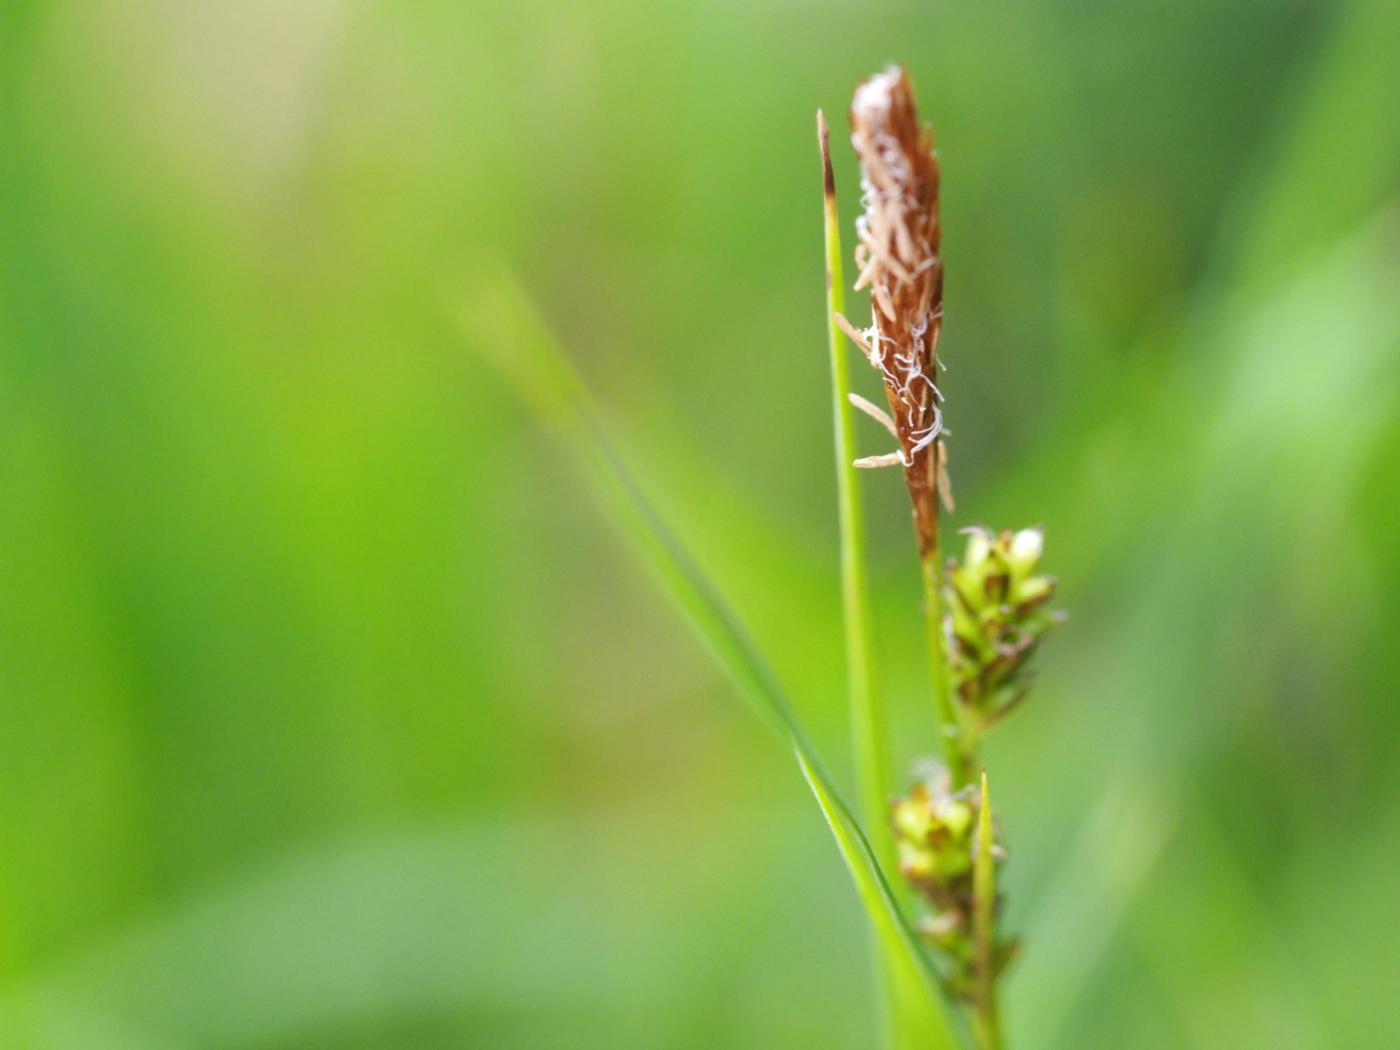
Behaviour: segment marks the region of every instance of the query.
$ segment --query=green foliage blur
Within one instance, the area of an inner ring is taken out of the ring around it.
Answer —
[[[831,116],[846,229],[859,198],[842,115],[852,86],[892,59],[908,66],[941,147],[948,294],[943,339],[957,525],[1047,526],[1046,562],[1073,617],[1040,654],[1037,692],[985,751],[1008,845],[1009,924],[1027,943],[1005,992],[1013,1048],[1400,1047],[1400,763],[1400,81],[1400,4],[1390,1],[977,2],[400,0],[9,0],[0,7],[0,1046],[22,1048],[589,1047],[870,1047],[875,1024],[863,918],[835,850],[790,759],[734,697],[560,454],[449,320],[460,275],[484,260],[512,266],[585,373],[651,491],[768,650],[824,751],[848,783],[814,109]],[[897,720],[899,768],[935,748],[920,645],[919,586],[902,485],[886,472],[866,478],[883,671]]]

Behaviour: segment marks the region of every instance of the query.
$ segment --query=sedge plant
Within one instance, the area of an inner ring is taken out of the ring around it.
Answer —
[[[969,1009],[974,1040],[981,1050],[1001,1047],[997,985],[1017,945],[998,930],[997,874],[1005,854],[997,840],[986,775],[979,758],[983,735],[1023,701],[1029,685],[1026,663],[1043,637],[1061,618],[1048,609],[1056,581],[1038,572],[1044,538],[1036,528],[995,534],[981,527],[969,528],[963,558],[944,560],[940,514],[953,511],[938,353],[943,313],[939,163],[930,127],[919,120],[909,76],[893,67],[859,84],[851,105],[852,144],[860,164],[863,211],[857,221],[855,291],[869,290],[871,323],[862,329],[846,318],[836,301],[829,302],[833,346],[842,332],[881,378],[888,411],[842,386],[846,371],[834,369],[836,396],[879,423],[897,443],[895,451],[843,460],[840,470],[846,485],[855,468],[899,468],[909,493],[923,590],[933,699],[939,721],[941,762],[924,762],[917,783],[890,806],[900,872],[928,908],[919,931],[939,955],[944,989]],[[822,133],[828,260],[840,255],[828,137]],[[861,537],[843,529],[843,540],[856,544]],[[859,709],[864,697],[853,690],[852,706]],[[863,555],[847,551],[842,561]]]
[[[666,524],[633,475],[584,383],[519,284],[499,265],[477,263],[448,302],[465,336],[578,460],[605,506],[738,691],[794,758],[838,847],[872,928],[889,1043],[901,1050],[958,1050],[971,1042],[981,1050],[1000,1046],[996,985],[1013,950],[998,929],[997,875],[1002,857],[984,775],[974,784],[982,734],[1021,702],[1026,686],[1024,663],[1055,617],[1045,611],[1055,584],[1038,573],[1040,533],[994,534],[972,529],[963,560],[943,562],[939,501],[952,508],[936,355],[942,316],[942,262],[939,256],[938,167],[930,131],[917,120],[907,76],[893,69],[860,86],[851,113],[866,210],[857,222],[856,291],[870,290],[873,323],[860,330],[845,317],[840,238],[827,125],[818,113],[824,177],[829,344],[836,440],[843,604],[858,806],[848,804],[773,670],[720,592]],[[919,563],[925,587],[934,702],[941,726],[940,764],[928,767],[909,791],[897,798],[885,701],[878,681],[858,468],[902,467],[912,504]],[[880,409],[851,390],[846,339],[856,344],[883,379],[889,410]],[[898,443],[896,452],[857,457],[854,408],[878,420]],[[900,877],[924,903],[921,920],[909,917],[896,884]]]

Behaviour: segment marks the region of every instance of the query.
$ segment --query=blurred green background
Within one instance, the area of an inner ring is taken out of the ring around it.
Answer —
[[[1399,1047],[1400,645],[1400,3],[1303,0],[842,4],[834,0],[625,2],[7,1],[0,9],[0,1045],[18,1047],[870,1047],[874,1031],[862,914],[793,763],[738,702],[560,454],[451,324],[445,304],[464,265],[501,258],[517,271],[586,375],[652,492],[768,650],[826,753],[848,784],[814,109],[832,115],[845,221],[857,210],[843,111],[855,81],[895,58],[911,70],[943,156],[947,310],[943,343],[958,524],[1044,525],[1071,623],[1041,656],[1041,688],[986,752],[1010,844],[1010,922],[1028,941],[1006,995],[1013,1047]],[[931,747],[912,542],[897,477],[867,478],[882,651],[903,766]]]

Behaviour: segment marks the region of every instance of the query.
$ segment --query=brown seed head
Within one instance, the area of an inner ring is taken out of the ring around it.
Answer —
[[[939,170],[931,128],[919,122],[908,75],[896,66],[863,82],[856,90],[850,112],[853,145],[861,165],[864,214],[857,220],[856,290],[871,289],[873,326],[865,332],[863,349],[883,379],[913,506],[920,555],[929,556],[938,546],[938,499],[940,490],[948,503],[940,393],[937,387],[937,343],[941,325],[943,274],[938,203]]]

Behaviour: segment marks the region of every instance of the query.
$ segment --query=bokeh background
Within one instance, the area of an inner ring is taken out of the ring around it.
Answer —
[[[1399,1046],[1400,696],[1400,5],[1388,0],[839,3],[834,0],[609,1],[9,0],[0,9],[0,1045],[23,1048],[564,1047],[869,1047],[874,1032],[863,920],[838,857],[790,759],[734,696],[570,466],[449,319],[458,274],[486,259],[514,268],[597,393],[632,465],[771,656],[822,748],[848,784],[814,109],[832,115],[845,220],[857,205],[842,113],[856,80],[896,58],[910,68],[943,156],[950,445],[960,524],[1044,525],[1071,623],[1042,655],[1038,694],[987,748],[1011,850],[1010,923],[1028,939],[1005,1002],[1015,1048]],[[882,654],[904,766],[930,747],[912,544],[897,477],[867,478]]]

